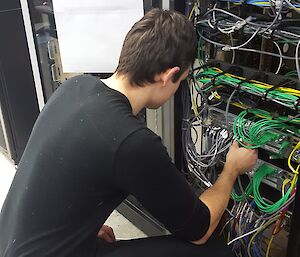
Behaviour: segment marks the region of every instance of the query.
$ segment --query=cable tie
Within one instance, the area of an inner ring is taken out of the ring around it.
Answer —
[[[189,121],[189,119],[182,119],[182,127],[181,125],[182,130],[187,130]]]
[[[208,100],[211,101],[214,97],[215,99],[216,93],[216,91],[211,92],[211,94],[212,95],[208,96]]]
[[[235,88],[238,94],[240,91],[241,85],[247,81],[242,80],[241,81],[237,83]]]
[[[226,52],[231,51],[231,48],[233,48],[229,45],[224,45],[226,46],[222,47],[222,50]]]
[[[209,82],[204,84],[202,88],[202,90],[208,88],[210,86],[215,84],[215,82],[216,78],[220,76],[226,74],[224,73],[228,73],[225,71],[223,71],[217,74],[218,75],[213,76]]]
[[[274,40],[274,35],[275,29],[271,30],[271,31],[269,35],[270,39],[273,40]]]
[[[225,71],[223,71],[214,76],[213,77],[211,80],[211,83],[214,84],[217,77],[218,79],[218,77],[223,75],[228,72]]]
[[[267,99],[267,97],[268,93],[269,93],[274,90],[278,87],[278,85],[274,85],[276,86],[273,86],[266,90],[262,95],[261,99],[264,101],[268,100]]]
[[[300,98],[298,97],[296,101],[294,103],[294,107],[297,112],[298,112],[298,108],[300,104]]]
[[[225,139],[229,138],[228,137],[228,132],[226,130],[220,135]]]
[[[251,113],[250,110],[250,108],[248,108],[245,110],[246,114],[247,115]]]
[[[242,21],[237,21],[235,25],[234,26],[234,30],[239,30],[244,27],[247,23],[252,21],[252,16],[250,16],[248,17]]]
[[[281,7],[282,4],[283,6],[283,1],[277,0],[275,2],[275,7],[278,9],[282,8]]]

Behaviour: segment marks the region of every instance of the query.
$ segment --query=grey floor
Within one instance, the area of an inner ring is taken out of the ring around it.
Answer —
[[[113,212],[107,220],[105,224],[110,225],[113,229],[117,239],[128,239],[146,237],[146,236],[142,231],[137,228],[129,221],[117,211],[113,211]],[[15,173],[15,168],[14,163],[5,156],[0,152],[0,209],[2,206],[4,201]]]

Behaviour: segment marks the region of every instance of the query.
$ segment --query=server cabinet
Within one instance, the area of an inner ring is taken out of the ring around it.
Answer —
[[[21,157],[32,129],[34,123],[39,113],[36,94],[31,66],[22,12],[19,0],[3,0],[0,4],[0,30],[2,35],[0,42],[0,97],[1,111],[0,115],[1,127],[1,144],[2,152],[9,155],[17,164]]]
[[[299,116],[298,99],[292,92],[299,92],[299,68],[297,62],[300,43],[300,34],[298,30],[300,24],[298,4],[282,1],[280,9],[274,9],[276,16],[271,15],[272,4],[262,5],[255,1],[199,1],[187,0],[184,5],[182,1],[174,1],[175,8],[188,16],[194,24],[198,35],[197,61],[194,66],[189,85],[185,85],[177,94],[175,100],[175,127],[176,165],[186,173],[189,181],[198,193],[203,191],[216,180],[224,165],[226,152],[225,148],[229,147],[228,138],[233,138],[246,148],[258,148],[259,160],[255,168],[245,175],[239,177],[234,188],[231,202],[223,220],[220,231],[228,231],[225,239],[237,256],[281,256],[294,257],[299,256],[299,184],[297,180],[299,164],[298,156],[299,134],[277,132],[285,131],[284,126],[292,126],[297,132],[300,125],[282,123],[274,130],[266,125],[277,122],[279,116],[288,117],[292,120]],[[269,96],[281,90],[287,90],[287,103]],[[284,35],[287,30],[293,34],[295,40],[277,40],[281,31]],[[275,132],[278,138],[269,139],[258,145],[256,139]],[[250,224],[258,217],[263,217],[265,226],[261,228]],[[256,122],[261,125],[259,134],[251,138]],[[265,116],[251,115],[256,111],[264,111]],[[258,32],[249,33],[249,29],[253,24]],[[234,208],[239,203],[243,208],[237,213]],[[272,33],[272,37],[264,36],[267,30]],[[286,185],[287,181],[293,177],[294,181]],[[237,79],[228,83],[228,77]],[[250,212],[255,218],[246,218]],[[245,114],[242,123],[238,118]],[[267,29],[260,30],[262,23]],[[214,69],[217,73],[207,74]],[[257,88],[263,89],[258,94]],[[256,180],[261,175],[262,180]],[[285,201],[284,195],[290,201]],[[239,27],[242,22],[246,23]],[[240,194],[241,198],[236,197]]]

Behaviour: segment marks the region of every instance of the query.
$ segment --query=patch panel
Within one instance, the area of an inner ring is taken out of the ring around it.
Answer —
[[[288,132],[284,132],[276,130],[269,130],[268,133],[272,133],[274,135],[274,139],[261,147],[263,149],[270,152],[270,159],[288,158],[292,150],[299,141],[299,138]],[[206,123],[214,124],[214,126],[219,126],[227,129],[232,127],[237,116],[232,113],[227,113],[228,127],[226,124],[226,112],[220,109],[211,106],[209,113],[208,121]],[[296,157],[292,157],[294,162],[300,163],[300,151],[296,151],[294,155]],[[250,120],[248,125],[251,124]]]
[[[247,174],[251,180],[254,176],[256,171],[263,165],[265,165],[273,169],[275,169],[275,172],[270,176],[266,176],[263,180],[262,182],[267,185],[279,191],[283,190],[282,189],[282,185],[285,179],[289,179],[291,180],[293,176],[292,172],[278,167],[262,160],[260,158],[254,168],[254,169],[247,173]]]

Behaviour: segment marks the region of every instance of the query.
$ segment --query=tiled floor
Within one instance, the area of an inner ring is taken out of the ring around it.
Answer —
[[[117,239],[126,239],[146,237],[146,235],[125,218],[121,214],[116,211],[114,211],[107,220],[105,224],[106,224],[112,227],[115,233]],[[2,206],[11,183],[13,179],[15,173],[15,169],[14,164],[10,161],[0,152],[0,210]]]
[[[13,162],[8,160],[4,155],[0,153],[0,207],[2,207],[4,201],[7,193],[9,189],[11,183],[13,179],[15,172],[15,168]]]
[[[116,238],[121,240],[124,239],[129,239],[147,237],[142,231],[137,228],[121,214],[115,210],[110,216],[105,223],[106,224],[112,227],[116,236]]]

